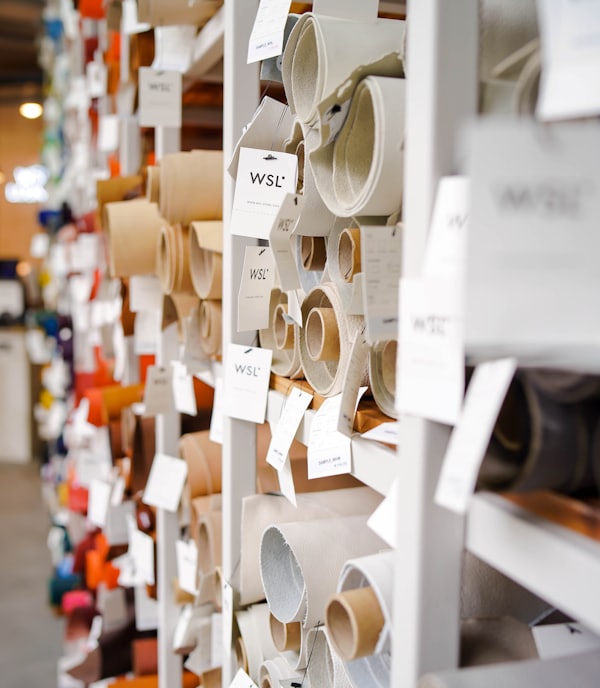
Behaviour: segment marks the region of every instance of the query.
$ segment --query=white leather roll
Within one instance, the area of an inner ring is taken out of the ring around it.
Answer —
[[[324,620],[327,601],[336,588],[339,576],[345,562],[352,558],[374,553],[386,548],[385,544],[367,525],[367,516],[347,516],[319,520],[275,524],[266,528],[261,539],[260,554],[260,572],[267,601],[272,614],[282,622],[301,621],[305,629],[313,627]]]
[[[359,487],[298,494],[296,508],[284,497],[276,495],[252,495],[243,499],[241,534],[242,547],[240,563],[240,603],[246,605],[263,600],[265,596],[260,574],[260,544],[263,531],[273,523],[330,518],[346,515],[371,514],[381,502],[383,497],[369,487]]]
[[[311,685],[321,688],[351,688],[351,683],[346,673],[343,663],[331,648],[327,632],[324,626],[308,630],[307,644],[311,659],[306,671]]]
[[[342,84],[346,87],[349,79],[358,67],[365,67],[365,73],[395,76],[402,73],[403,67],[400,57],[404,46],[405,23],[397,20],[379,19],[369,22],[358,22],[322,15],[316,15],[310,12],[302,15],[292,30],[284,50],[282,64],[282,77],[287,98],[291,111],[304,123],[311,123],[315,121],[317,105],[329,94]]]
[[[329,282],[314,288],[306,296],[302,305],[302,313],[304,325],[300,332],[300,358],[305,377],[317,394],[324,396],[332,396],[342,391],[351,351],[352,340],[363,325],[364,321],[362,317],[349,315],[344,311],[341,301],[333,283]],[[362,382],[367,383],[368,373],[366,363]]]
[[[351,100],[348,114],[336,138],[309,152],[308,159],[313,173],[316,186],[326,206],[338,217],[371,216],[387,217],[399,211],[402,200],[404,156],[404,139],[405,79],[397,78],[368,76],[358,83]]]
[[[271,369],[274,374],[295,379],[302,376],[302,370],[299,353],[299,326],[295,323],[286,320],[288,309],[288,298],[287,293],[276,287],[271,290],[269,309],[269,327],[259,331],[259,342],[261,347],[271,349],[273,353]]]
[[[276,657],[273,659],[267,660],[260,666],[259,675],[258,688],[280,688],[282,681],[293,679],[301,679],[303,674],[295,669],[282,657]]]
[[[393,418],[397,418],[398,414],[395,407],[396,373],[397,340],[388,340],[374,343],[370,348],[369,355],[369,387],[374,400],[380,410],[385,414]]]
[[[264,661],[277,657],[279,653],[273,642],[270,630],[270,619],[268,606],[264,603],[253,605],[236,613],[236,619],[243,643],[245,660],[247,665],[247,672],[254,682],[258,683],[260,666]]]

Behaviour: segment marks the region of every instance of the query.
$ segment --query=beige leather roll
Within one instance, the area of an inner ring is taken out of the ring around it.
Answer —
[[[369,387],[374,400],[380,410],[385,414],[393,418],[397,418],[398,414],[395,407],[396,375],[396,363],[398,342],[393,340],[374,342],[369,351]]]
[[[138,175],[125,176],[111,177],[107,179],[97,180],[96,185],[96,196],[98,213],[102,216],[104,207],[107,203],[126,201],[131,196],[140,195],[142,187],[142,177]]]
[[[222,0],[197,0],[191,3],[186,0],[138,0],[138,20],[152,26],[175,25],[186,25],[203,26],[218,10],[222,4]]]
[[[333,283],[328,282],[312,289],[306,296],[302,305],[302,311],[304,326],[300,332],[300,358],[305,377],[317,394],[325,396],[332,396],[342,391],[346,372],[350,359],[352,340],[363,325],[364,321],[362,317],[349,315],[344,311],[338,294]],[[367,383],[368,373],[366,363],[363,375],[363,383]]]
[[[158,165],[152,165],[147,167],[146,192],[146,199],[150,202],[159,204],[160,192],[160,170]]]
[[[179,293],[194,294],[190,269],[189,248],[189,226],[178,224],[171,225],[163,223],[160,229],[160,233],[157,239],[157,257],[156,270],[163,290],[166,294]]]
[[[243,662],[247,667],[246,671],[254,681],[258,683],[260,667],[263,662],[278,656],[278,651],[273,642],[270,631],[269,620],[269,610],[266,604],[262,603],[253,605],[236,613],[236,619],[243,643],[240,646]]]
[[[145,199],[134,199],[136,200],[115,202],[104,205],[103,216],[103,225],[108,241],[109,263],[109,270],[112,277],[129,277],[135,275],[156,274],[157,253],[158,241],[161,229],[161,219],[156,204],[150,203]]]
[[[202,299],[219,300],[222,295],[222,279],[223,223],[219,221],[212,221],[200,222],[191,222],[189,235],[190,243],[189,253],[192,284],[197,295]]]
[[[190,502],[196,498],[221,492],[221,477],[222,449],[221,445],[210,440],[208,429],[182,435],[179,441],[179,454],[186,462],[188,469],[186,488]]]
[[[161,326],[164,331],[172,323],[177,322],[178,337],[181,342],[185,341],[187,319],[191,317],[192,313],[199,305],[199,301],[196,295],[183,292],[178,293],[174,292],[170,294],[165,294],[163,299],[162,322]]]
[[[199,343],[202,350],[206,356],[219,356],[222,351],[222,305],[221,301],[215,300],[204,300],[199,302],[198,311]]]
[[[201,515],[198,519],[198,533],[196,542],[198,549],[198,568],[201,573],[207,575],[215,571],[222,563],[222,512],[219,510],[211,510]]]
[[[292,378],[302,377],[302,368],[300,364],[299,345],[299,326],[288,318],[288,298],[287,293],[276,287],[271,290],[269,309],[269,327],[259,331],[259,341],[261,347],[271,349],[273,353],[271,369],[274,374]]]

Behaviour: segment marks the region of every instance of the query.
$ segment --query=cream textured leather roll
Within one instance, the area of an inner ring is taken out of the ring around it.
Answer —
[[[190,503],[190,508],[191,512],[190,517],[190,536],[195,539],[197,537],[198,527],[198,519],[205,513],[212,510],[222,510],[222,497],[220,493],[215,493],[207,495],[193,498]]]
[[[582,404],[561,404],[551,399],[530,383],[526,375],[518,372],[511,383],[497,419],[490,443],[480,469],[478,483],[479,489],[520,491],[538,489],[552,489],[566,493],[573,493],[591,487],[592,482],[589,456],[594,414]]]
[[[222,295],[222,263],[223,241],[223,223],[219,221],[211,221],[201,222],[191,222],[189,235],[190,243],[189,251],[191,276],[193,287],[197,295],[202,299],[220,300]]]
[[[235,616],[243,643],[243,655],[247,667],[246,671],[255,682],[259,682],[259,672],[261,664],[266,660],[277,658],[279,653],[273,642],[270,631],[269,610],[267,605],[263,603],[250,606],[245,610],[238,611]]]
[[[329,94],[342,84],[346,90],[354,88],[348,81],[358,67],[364,67],[363,74],[375,74],[393,76],[402,74],[403,68],[400,57],[403,51],[405,23],[397,20],[379,19],[369,22],[358,22],[305,12],[300,18],[292,30],[284,50],[282,64],[282,77],[287,98],[291,111],[304,123],[313,123],[316,117],[317,105]]]
[[[417,688],[486,688],[530,688],[541,685],[545,688],[562,688],[576,685],[580,688],[596,688],[600,672],[600,653],[596,650],[552,659],[509,662],[484,666],[426,674],[419,679]]]
[[[393,588],[394,584],[394,563],[395,553],[391,550],[349,561],[345,565],[339,580],[337,593],[329,599],[326,618],[327,629],[331,644],[344,663],[346,672],[354,686],[390,686]]]
[[[240,578],[240,602],[244,605],[263,600],[265,596],[260,574],[260,544],[263,531],[271,524],[294,521],[333,518],[338,516],[360,514],[371,514],[381,502],[382,497],[369,487],[358,487],[303,494],[297,494],[297,507],[293,506],[285,497],[274,495],[252,495],[244,498],[242,506]]]
[[[301,621],[306,630],[322,622],[325,617],[327,601],[336,588],[339,576],[345,562],[352,558],[364,556],[386,549],[385,543],[367,526],[367,516],[347,516],[320,520],[273,524],[266,528],[261,539],[260,554],[260,571],[267,602],[273,615],[283,622]],[[328,552],[324,558],[322,552]]]
[[[210,357],[220,355],[222,350],[222,304],[220,300],[203,300],[199,302],[198,311],[199,344],[205,355]]]
[[[109,263],[109,270],[112,277],[127,277],[135,275],[156,274],[157,248],[162,222],[156,204],[150,203],[145,199],[108,203],[103,207],[103,225],[108,241]]]
[[[201,574],[209,575],[222,565],[222,512],[219,510],[211,510],[199,516],[197,526],[197,537],[196,542],[198,550],[198,569]]]
[[[282,681],[293,679],[302,679],[302,673],[292,668],[285,658],[281,657],[274,657],[276,658],[264,661],[260,667],[259,672],[259,679],[258,684],[259,688],[280,688]]]
[[[188,469],[186,488],[190,502],[196,498],[221,492],[221,477],[222,449],[221,445],[210,440],[208,429],[198,432],[183,434],[179,440],[179,456],[186,461]]]
[[[395,407],[396,373],[397,341],[392,340],[375,342],[370,348],[369,355],[369,387],[374,400],[380,410],[385,414],[393,418],[397,418],[398,414]]]
[[[307,641],[308,651],[312,657],[307,669],[307,673],[311,686],[319,686],[319,688],[351,688],[352,685],[342,662],[330,645],[328,634],[324,627],[319,627],[308,630]]]
[[[271,369],[274,374],[295,379],[302,376],[302,368],[300,364],[299,345],[299,327],[295,322],[291,322],[286,318],[288,314],[288,298],[287,293],[276,287],[271,290],[269,306],[269,317],[270,327],[258,331],[260,347],[271,349],[273,353]]]
[[[162,330],[166,329],[172,323],[177,322],[178,335],[181,342],[185,341],[187,320],[192,314],[193,310],[199,306],[199,301],[197,295],[183,292],[178,293],[174,292],[170,294],[164,294],[163,300],[162,319]]]
[[[160,162],[160,199],[159,206],[160,212],[167,222],[173,224],[179,223],[186,225],[193,221],[222,220],[222,199],[223,155],[221,150],[195,150],[188,152],[183,152],[165,155]]]
[[[334,283],[343,307],[346,312],[356,315],[363,314],[361,245],[360,224],[353,219],[345,218],[337,218],[327,238],[326,250],[327,254],[327,269],[330,280]]]
[[[189,227],[179,224],[162,224],[157,242],[157,259],[156,270],[163,290],[166,294],[177,293],[185,293],[194,294],[191,277],[189,259]]]
[[[138,0],[138,21],[148,23],[152,26],[175,25],[186,25],[203,26],[218,10],[222,4],[222,0],[200,0],[190,4],[187,0]]]
[[[371,216],[387,217],[399,211],[402,200],[404,156],[404,121],[405,79],[397,78],[368,76],[359,82],[352,97],[348,114],[336,138],[309,152],[308,157],[317,189],[328,209],[338,217]]]
[[[300,358],[305,377],[317,394],[325,396],[332,396],[342,391],[351,351],[352,341],[363,325],[364,321],[362,317],[349,315],[345,312],[333,283],[329,282],[312,289],[306,296],[302,305],[302,313],[304,325],[300,332]],[[368,375],[366,363],[362,381],[366,384]]]

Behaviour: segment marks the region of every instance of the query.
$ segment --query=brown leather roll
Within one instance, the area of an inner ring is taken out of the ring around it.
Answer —
[[[199,432],[184,434],[179,441],[179,455],[186,461],[188,468],[187,486],[186,488],[190,501],[197,497],[221,492],[221,475],[222,449],[221,445],[211,441],[209,437],[210,431],[204,430]]]
[[[144,638],[135,640],[132,644],[133,673],[137,676],[141,676],[152,675],[158,673],[158,645],[157,638]]]
[[[155,418],[152,416],[137,416],[136,418],[133,439],[133,443],[131,465],[131,477],[130,482],[132,494],[143,491],[145,487],[156,451],[155,436]]]

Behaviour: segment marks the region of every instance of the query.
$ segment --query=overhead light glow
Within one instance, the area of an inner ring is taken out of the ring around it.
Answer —
[[[19,108],[19,113],[24,117],[28,119],[37,119],[42,115],[43,111],[41,104],[34,102],[27,102],[22,104]]]

